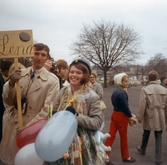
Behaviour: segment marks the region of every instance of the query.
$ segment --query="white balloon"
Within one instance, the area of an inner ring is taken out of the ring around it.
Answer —
[[[105,134],[100,131],[96,131],[95,136],[94,134],[95,140],[95,141],[98,145],[99,144],[103,141],[105,141],[109,136],[110,138],[110,134],[109,133],[105,133]]]
[[[38,155],[36,154],[35,147],[35,143],[31,143],[31,144],[26,145],[20,149],[17,153],[15,157],[14,164],[15,165],[43,165],[44,162],[45,161],[38,157]]]
[[[95,142],[97,146],[101,152],[105,153],[105,151],[111,151],[111,147],[109,145],[108,147],[104,145],[104,141],[109,137],[110,137],[110,134],[109,133],[105,133],[105,134],[100,131],[96,131],[95,136],[94,134]]]
[[[38,135],[37,136],[35,143],[35,148],[38,156],[42,159],[46,161],[51,162],[55,161],[61,158],[62,158],[65,153],[69,148],[72,142],[77,130],[78,123],[76,117],[70,112],[64,110],[56,113],[50,118],[40,131]]]

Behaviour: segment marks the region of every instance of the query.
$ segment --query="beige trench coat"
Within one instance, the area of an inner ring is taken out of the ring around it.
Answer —
[[[151,81],[146,87],[142,88],[140,98],[138,115],[137,116],[138,120],[143,121],[143,129],[152,131],[151,130],[155,131],[166,130],[167,116],[167,89],[162,86],[157,82],[155,81]]]
[[[78,125],[87,129],[95,130],[99,130],[101,126],[102,122],[102,113],[103,113],[100,107],[100,100],[98,96],[94,91],[90,89],[90,90],[84,93],[80,94],[80,95],[77,100],[78,103],[83,106],[82,109],[84,109],[84,114],[82,114],[82,110],[81,110],[78,105],[78,109],[75,111],[78,111],[79,115],[79,116],[76,117],[78,121]],[[56,102],[54,106],[54,109],[57,110],[59,106],[60,102],[63,97],[64,92],[65,93],[69,93],[71,89],[70,85],[69,85],[66,87],[62,88],[56,100]],[[64,102],[60,108],[60,110],[64,110],[66,106],[66,105]]]
[[[22,70],[21,75],[22,76],[20,80],[21,95],[22,97],[26,95],[27,89],[29,85],[30,87],[28,91],[27,98],[27,100],[28,104],[26,114],[22,116],[23,118],[23,127],[28,126],[35,122],[48,116],[48,107],[49,105],[54,103],[56,99],[56,97],[59,91],[59,81],[57,77],[51,73],[49,72],[44,68],[41,69],[40,73],[37,74],[32,84],[31,85],[29,84],[30,80],[30,72],[31,68],[27,68],[27,69]],[[5,111],[3,119],[3,137],[0,146],[0,159],[7,165],[13,165],[14,159],[16,154],[18,150],[18,148],[16,144],[16,139],[17,133],[16,129],[18,129],[18,119],[17,110],[15,109],[16,99],[16,93],[15,89],[11,90],[9,88],[9,84],[8,82],[4,85],[3,100],[4,98]]]

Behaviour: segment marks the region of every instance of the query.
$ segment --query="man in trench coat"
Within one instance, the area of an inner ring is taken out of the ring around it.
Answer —
[[[49,57],[49,48],[46,44],[38,43],[34,45],[34,55],[32,58],[32,67],[20,70],[13,70],[9,77],[9,81],[5,83],[3,93],[3,98],[5,109],[3,120],[3,137],[0,146],[0,164],[10,165],[14,165],[14,159],[16,154],[19,149],[17,146],[16,141],[17,134],[23,129],[29,126],[33,123],[48,116],[48,109],[49,105],[54,103],[57,95],[59,91],[59,81],[57,77],[53,74],[45,69],[44,65]],[[16,99],[16,95],[15,82],[20,79],[21,98],[25,98],[25,108],[22,115],[23,121],[23,128],[21,129],[18,128],[18,119]]]
[[[161,156],[162,148],[162,132],[166,130],[167,114],[167,89],[160,85],[158,81],[158,73],[153,70],[148,73],[148,78],[149,82],[147,86],[143,88],[142,87],[140,98],[138,116],[137,116],[139,123],[143,123],[143,130],[144,130],[142,138],[142,142],[141,146],[137,146],[137,150],[143,155],[145,155],[148,142],[151,130],[152,131],[154,131],[155,139],[155,160],[156,164],[161,164],[162,162]]]

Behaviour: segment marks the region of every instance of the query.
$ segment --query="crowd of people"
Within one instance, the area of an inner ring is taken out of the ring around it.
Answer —
[[[78,124],[77,130],[73,140],[67,152],[59,159],[52,162],[44,162],[45,165],[113,165],[112,160],[110,160],[110,151],[106,151],[105,156],[99,156],[93,134],[94,135],[96,131],[103,131],[105,124],[104,110],[101,105],[101,101],[103,101],[103,86],[97,81],[97,73],[92,71],[91,65],[86,59],[80,58],[75,59],[69,64],[63,59],[54,60],[50,55],[50,50],[48,46],[42,43],[36,43],[34,46],[34,55],[32,58],[32,66],[27,68],[20,64],[18,69],[15,69],[15,65],[8,61],[1,61],[1,71],[0,76],[1,80],[0,95],[1,95],[0,100],[1,112],[0,117],[0,165],[14,165],[15,156],[19,150],[16,141],[18,134],[34,123],[44,118],[48,117],[48,107],[53,104],[53,114],[58,112],[64,110],[75,116]],[[128,125],[135,125],[136,122],[143,123],[143,133],[141,146],[137,146],[137,150],[142,154],[145,155],[147,144],[149,139],[150,131],[154,131],[155,135],[155,156],[156,164],[161,164],[162,162],[161,154],[162,150],[162,132],[166,130],[167,116],[167,91],[166,87],[167,81],[167,77],[165,76],[161,78],[161,84],[158,83],[158,73],[155,71],[149,71],[148,76],[149,84],[141,90],[139,111],[136,117],[129,108],[127,90],[129,83],[129,76],[125,73],[121,73],[114,76],[115,89],[111,96],[111,102],[113,106],[113,111],[111,115],[111,121],[109,131],[110,138],[107,138],[104,145],[112,147],[118,130],[120,137],[120,147],[122,162],[133,163],[137,160],[129,154],[128,145]],[[18,118],[17,91],[15,84],[19,81],[20,83],[20,88],[22,111],[23,126],[20,129]]]

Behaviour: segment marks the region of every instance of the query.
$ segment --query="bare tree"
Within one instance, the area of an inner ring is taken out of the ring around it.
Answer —
[[[144,66],[140,66],[141,75],[141,79],[143,79],[145,75],[146,77],[147,73],[147,68],[144,64]]]
[[[167,60],[161,53],[157,53],[157,54],[154,55],[156,56],[149,58],[151,59],[147,62],[146,67],[147,65],[147,72],[149,72],[151,70],[156,70],[158,72],[159,76],[159,77],[163,77],[162,76],[167,74],[167,68],[166,70],[167,66]]]
[[[102,70],[104,74],[104,87],[107,87],[107,72],[111,69],[126,63],[134,61],[135,59],[139,57],[140,52],[138,51],[139,49],[140,44],[139,39],[140,39],[138,34],[132,29],[128,27],[125,27],[123,24],[119,25],[115,24],[117,23],[108,23],[104,21],[102,21],[95,23],[94,21],[93,26],[84,25],[83,29],[82,29],[77,41],[73,42],[72,46],[70,47],[73,52],[71,53],[77,55],[82,58],[86,58],[87,59]]]
[[[134,66],[134,72],[138,81],[139,78],[139,75],[141,75],[141,66],[137,64],[137,65]]]

